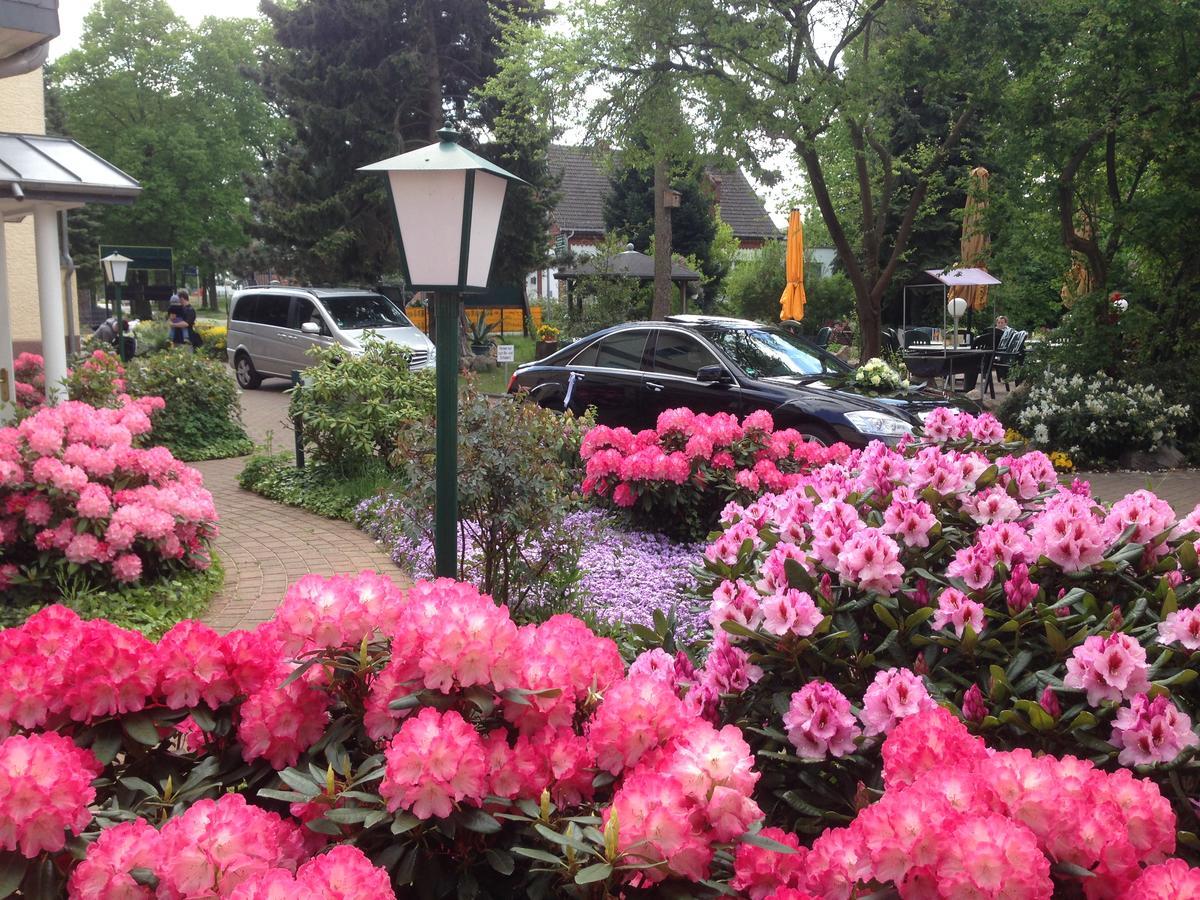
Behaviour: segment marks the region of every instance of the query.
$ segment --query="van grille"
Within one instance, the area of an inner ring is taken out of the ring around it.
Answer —
[[[422,350],[412,350],[410,358],[410,370],[414,370],[424,368],[428,363],[428,351]]]

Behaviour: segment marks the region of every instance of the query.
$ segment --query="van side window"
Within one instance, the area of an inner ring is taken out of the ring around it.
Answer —
[[[255,311],[255,321],[261,324],[279,327],[287,327],[290,303],[291,298],[285,295],[277,295],[265,294],[259,296]]]
[[[256,316],[259,297],[258,295],[249,295],[239,298],[230,317],[235,321],[250,322],[254,322],[258,321]]]
[[[299,331],[302,324],[308,322],[313,322],[319,325],[324,333],[326,329],[323,319],[317,311],[315,306],[310,300],[303,298],[293,298],[292,305],[290,327]]]

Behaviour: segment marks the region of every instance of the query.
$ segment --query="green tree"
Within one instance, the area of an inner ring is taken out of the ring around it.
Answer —
[[[363,0],[351,5],[339,0],[303,0],[294,4],[264,1],[262,7],[273,26],[280,49],[263,65],[262,84],[269,98],[297,128],[252,194],[259,222],[255,230],[291,271],[319,282],[372,282],[398,269],[393,215],[383,179],[356,171],[365,164],[430,143],[446,122],[478,137],[485,136],[495,105],[478,103],[474,93],[496,73],[502,22],[507,15],[535,19],[540,9],[535,0]]]
[[[173,246],[178,262],[195,261],[211,272],[219,255],[244,245],[249,214],[244,175],[259,170],[282,125],[268,109],[261,91],[246,75],[264,53],[270,36],[259,19],[207,19],[194,31],[162,0],[99,0],[85,18],[82,44],[54,63],[48,70],[48,87],[57,126],[140,181],[144,191],[133,206],[106,207],[97,214],[99,234],[108,242]]]

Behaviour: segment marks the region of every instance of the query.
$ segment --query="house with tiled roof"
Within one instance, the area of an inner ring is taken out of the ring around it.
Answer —
[[[555,210],[553,229],[557,250],[584,251],[600,243],[605,233],[603,207],[612,186],[604,155],[611,152],[588,147],[551,145],[548,156],[550,171],[561,178],[559,200]],[[780,239],[785,235],[773,222],[763,202],[741,169],[707,166],[704,171],[714,204],[719,209],[721,218],[731,227],[741,249],[748,252],[761,248],[766,242]],[[539,296],[554,293],[553,279],[548,272],[535,275],[531,286]]]

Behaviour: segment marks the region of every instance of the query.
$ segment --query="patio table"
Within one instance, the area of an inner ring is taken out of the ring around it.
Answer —
[[[993,349],[947,348],[932,346],[912,346],[904,352],[905,365],[914,376],[921,378],[943,377],[945,386],[949,386],[959,374],[975,373],[980,381],[986,378],[987,368],[994,353]]]

